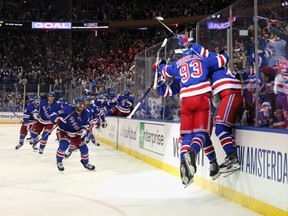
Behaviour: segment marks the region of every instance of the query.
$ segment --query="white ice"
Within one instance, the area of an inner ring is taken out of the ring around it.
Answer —
[[[90,155],[90,163],[96,165],[96,171],[87,171],[80,162],[80,155],[79,151],[74,152],[69,159],[64,160],[65,171],[61,174],[56,167],[56,151],[58,143],[54,132],[50,137],[43,156],[34,151],[26,140],[23,147],[15,151],[15,147],[18,143],[20,124],[12,125],[0,124],[0,216],[64,216],[80,216],[84,215],[111,216],[192,216],[232,216],[253,216],[258,214],[244,207],[218,195],[205,190],[192,184],[188,188],[184,188],[179,178],[156,168],[102,143],[99,147],[89,143]]]

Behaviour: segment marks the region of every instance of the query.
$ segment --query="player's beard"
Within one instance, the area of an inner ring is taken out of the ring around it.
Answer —
[[[75,107],[75,109],[77,113],[81,113],[84,109],[84,104],[82,105],[80,104],[76,104]]]

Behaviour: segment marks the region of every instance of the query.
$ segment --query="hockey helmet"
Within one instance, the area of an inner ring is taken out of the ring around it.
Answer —
[[[84,99],[81,97],[77,97],[73,100],[73,104],[78,104],[76,103],[84,104]]]
[[[35,95],[35,93],[31,92],[30,92],[27,94],[29,99],[31,100],[34,99]]]
[[[123,93],[127,98],[131,93],[132,92],[128,89],[124,89],[123,92]]]
[[[113,91],[111,91],[109,95],[110,98],[114,98],[116,95],[117,94]]]
[[[91,101],[93,99],[89,96],[84,96],[83,99],[85,101]]]
[[[48,92],[47,96],[50,97],[55,97],[55,92],[53,91],[49,91],[51,92]]]

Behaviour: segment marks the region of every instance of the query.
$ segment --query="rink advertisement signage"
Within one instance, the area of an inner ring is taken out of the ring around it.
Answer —
[[[136,128],[132,126],[128,125],[122,125],[122,127],[120,127],[120,137],[123,137],[129,140],[134,140],[134,141],[136,140],[136,136],[137,126]]]
[[[32,22],[32,29],[71,29],[72,25],[72,23],[70,22]]]
[[[22,121],[23,115],[24,117],[23,113],[14,113],[18,116],[16,116],[12,113],[8,112],[0,112],[0,122],[20,122],[21,119]]]
[[[268,149],[252,147],[244,146],[238,146],[239,161],[240,161],[242,173],[243,172],[269,180],[285,184],[288,184],[288,152],[282,152]]]
[[[150,151],[157,154],[164,155],[164,144],[165,140],[164,137],[165,129],[165,125],[163,124],[154,124],[150,123],[140,122],[140,132],[139,147],[146,150]]]

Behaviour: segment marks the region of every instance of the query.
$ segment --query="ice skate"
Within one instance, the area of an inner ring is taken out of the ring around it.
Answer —
[[[241,167],[238,161],[238,158],[236,152],[234,152],[230,154],[225,158],[225,162],[220,165],[219,167],[220,169],[220,173],[223,173],[223,177],[226,177],[239,170],[240,170]]]
[[[62,162],[57,162],[57,167],[59,171],[64,171],[64,167]]]
[[[183,183],[185,188],[186,188],[191,184],[194,182],[194,178],[193,178],[194,176],[189,175],[190,173],[186,165],[185,161],[181,161],[180,168],[180,173],[182,181],[182,185]]]
[[[95,166],[88,163],[87,164],[83,163],[83,160],[81,160],[82,165],[87,169],[90,170],[95,170]]]
[[[196,156],[194,151],[192,150],[188,150],[184,155],[184,160],[189,171],[191,176],[191,178],[193,178],[195,173],[196,173],[197,169],[196,164]]]
[[[93,144],[97,146],[100,146],[100,143],[96,141],[92,141]]]
[[[39,149],[39,153],[38,151],[39,154],[43,154],[44,149],[40,148]]]
[[[210,166],[209,170],[210,172],[210,176],[212,179],[213,180],[217,179],[221,174],[220,171],[219,166],[216,160],[215,162],[211,163]]]
[[[32,146],[33,150],[37,151],[38,149],[37,144],[32,144]]]
[[[20,143],[16,145],[15,148],[17,150],[23,146],[23,142],[22,144]]]

